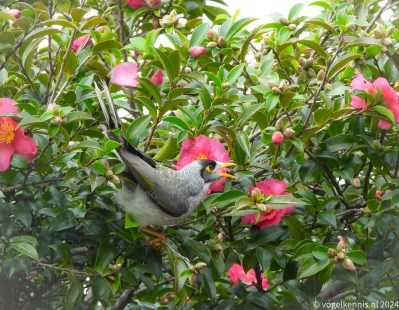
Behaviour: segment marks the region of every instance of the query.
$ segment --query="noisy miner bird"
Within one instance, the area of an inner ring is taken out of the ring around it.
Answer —
[[[130,144],[122,134],[121,142],[110,129],[121,128],[121,123],[116,111],[107,86],[103,80],[104,92],[108,102],[108,109],[104,102],[99,88],[95,84],[95,89],[109,128],[106,133],[108,138],[122,143],[121,147],[116,150],[126,166],[126,172],[131,176],[127,179],[122,178],[122,189],[115,194],[115,199],[118,205],[136,221],[140,222],[139,229],[160,237],[165,242],[165,236],[144,228],[150,225],[172,225],[188,217],[200,204],[210,186],[224,177],[234,179],[232,175],[217,171],[223,168],[235,165],[234,163],[223,163],[208,159],[199,159],[189,164],[182,169],[177,171],[161,165],[149,156]]]

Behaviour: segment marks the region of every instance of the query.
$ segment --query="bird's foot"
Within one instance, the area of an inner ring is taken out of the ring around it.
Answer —
[[[161,247],[165,242],[166,244],[166,237],[164,234],[156,232],[152,230],[148,229],[144,228],[146,229],[142,229],[142,231],[157,237],[150,242],[150,246],[155,247]]]

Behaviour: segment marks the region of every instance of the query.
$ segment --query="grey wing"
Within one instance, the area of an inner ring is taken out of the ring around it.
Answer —
[[[171,169],[165,168],[156,169],[156,177],[154,181],[154,191],[157,202],[157,204],[161,206],[164,212],[167,210],[167,213],[177,217],[181,216],[189,211],[190,205],[189,197],[198,195],[201,191],[202,185],[197,191],[195,187],[187,185],[187,180],[182,180],[177,172]]]

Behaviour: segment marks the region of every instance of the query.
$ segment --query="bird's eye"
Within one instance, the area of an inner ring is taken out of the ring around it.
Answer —
[[[205,168],[207,172],[209,172],[210,174],[211,170],[211,169],[209,165],[207,166],[205,167],[207,168]]]

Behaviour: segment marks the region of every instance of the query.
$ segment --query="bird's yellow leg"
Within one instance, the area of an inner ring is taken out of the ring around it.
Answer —
[[[164,234],[156,232],[152,230],[144,228],[142,231],[157,237],[157,238],[151,241],[150,243],[151,247],[153,245],[157,246],[166,242],[166,236]]]

